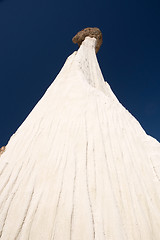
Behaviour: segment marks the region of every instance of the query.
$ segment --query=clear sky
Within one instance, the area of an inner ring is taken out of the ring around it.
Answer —
[[[113,91],[121,102],[136,118],[140,123],[146,132],[160,141],[160,0],[105,0],[93,1],[87,0],[76,1],[71,0],[65,1],[43,0],[0,0],[0,109],[0,146],[6,145],[11,136],[21,124],[45,92],[56,76],[62,67],[66,59],[73,51],[77,50],[77,46],[72,43],[72,37],[80,30],[86,27],[99,27],[103,34],[103,44],[98,54],[98,58],[101,69],[105,79],[110,85]]]

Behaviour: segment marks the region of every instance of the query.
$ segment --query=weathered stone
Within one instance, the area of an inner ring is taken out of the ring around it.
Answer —
[[[76,45],[76,43],[80,46],[86,37],[88,36],[92,38],[93,38],[93,37],[97,39],[96,44],[95,50],[97,54],[97,51],[98,53],[100,47],[102,44],[102,33],[99,28],[94,27],[94,28],[89,27],[87,28],[86,28],[78,32],[72,39],[73,43],[75,43]]]
[[[0,156],[5,150],[5,146],[2,146],[0,149]]]

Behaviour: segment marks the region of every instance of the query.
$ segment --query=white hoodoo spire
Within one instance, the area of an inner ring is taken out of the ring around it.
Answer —
[[[103,79],[96,57],[95,50],[96,38],[86,37],[79,49],[70,56],[55,80],[21,126],[11,138],[0,158],[0,240],[160,240],[160,144],[154,139],[148,136],[137,121],[119,102],[108,85]]]

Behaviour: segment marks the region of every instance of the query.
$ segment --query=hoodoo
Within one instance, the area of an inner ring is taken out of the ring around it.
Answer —
[[[96,56],[98,50],[102,42],[102,34],[98,28],[87,28],[75,36],[73,41],[79,44],[79,49],[68,58],[59,74],[30,114],[12,137],[0,156],[0,240],[160,240],[160,143],[153,138],[147,135],[138,122],[121,104],[112,91],[108,83],[104,81]]]

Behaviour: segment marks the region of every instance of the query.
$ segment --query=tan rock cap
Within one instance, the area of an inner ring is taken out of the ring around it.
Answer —
[[[76,45],[76,43],[80,46],[84,40],[85,38],[85,37],[89,36],[89,37],[93,38],[93,37],[97,39],[96,44],[95,50],[97,54],[97,51],[98,53],[100,47],[102,44],[102,33],[99,28],[94,27],[94,28],[93,28],[90,27],[86,28],[78,32],[72,39],[73,43],[75,43]]]

